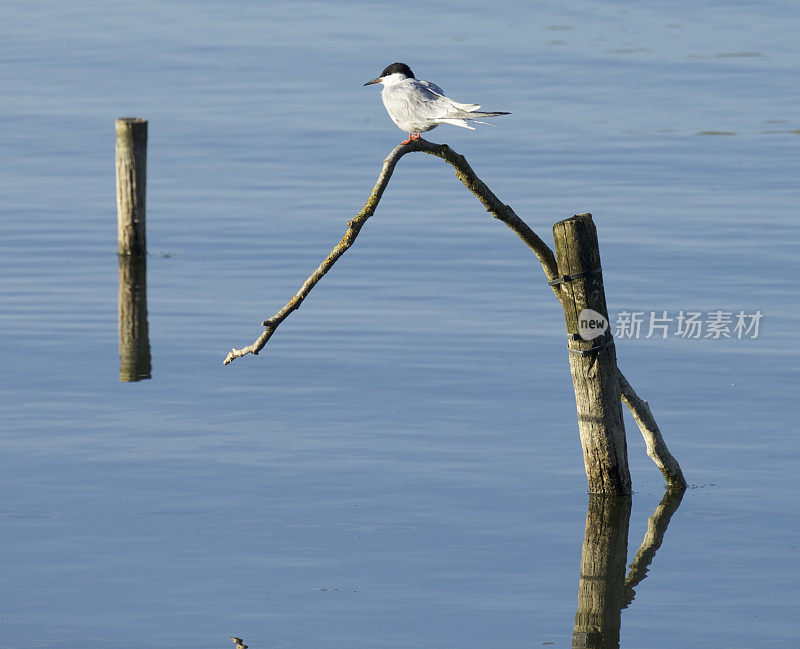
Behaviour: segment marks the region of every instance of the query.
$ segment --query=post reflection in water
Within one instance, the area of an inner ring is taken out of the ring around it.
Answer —
[[[148,327],[146,285],[146,257],[134,255],[119,255],[119,300],[118,311],[119,333],[120,372],[119,381],[130,382],[151,378],[151,360]]]
[[[621,611],[631,603],[635,596],[634,588],[646,577],[647,569],[662,541],[672,514],[678,509],[684,490],[668,490],[648,522],[648,527],[643,542],[630,566],[630,572],[625,577],[625,570],[631,502],[631,496],[616,496],[590,495],[580,569],[578,608],[575,619],[572,645],[574,649],[618,649],[620,645]]]

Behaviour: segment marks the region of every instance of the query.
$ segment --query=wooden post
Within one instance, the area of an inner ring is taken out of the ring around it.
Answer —
[[[118,224],[118,254],[146,256],[146,229],[145,225],[146,205],[146,157],[148,124],[146,119],[128,117],[116,119],[116,181]]]
[[[559,222],[553,226],[556,259],[559,277],[550,283],[555,287],[560,287],[560,299],[564,312],[568,335],[569,362],[575,392],[580,436],[590,493],[617,494],[631,493],[631,486],[614,343],[608,323],[608,316],[604,292],[597,235],[591,214],[581,214]]]

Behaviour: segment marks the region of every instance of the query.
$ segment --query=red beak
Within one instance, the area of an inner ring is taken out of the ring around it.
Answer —
[[[365,86],[374,84],[379,83],[381,82],[381,78],[376,78],[363,84]]]

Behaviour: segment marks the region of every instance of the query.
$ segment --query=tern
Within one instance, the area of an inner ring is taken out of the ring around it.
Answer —
[[[470,119],[482,124],[477,118],[511,114],[503,111],[481,111],[481,105],[460,103],[446,97],[440,87],[429,81],[416,79],[408,65],[397,62],[385,68],[378,77],[365,83],[364,86],[379,83],[383,84],[381,98],[391,119],[400,129],[409,133],[409,138],[400,144],[409,144],[412,140],[419,139],[422,132],[426,132],[441,124],[449,124],[472,130],[476,130],[466,122]]]

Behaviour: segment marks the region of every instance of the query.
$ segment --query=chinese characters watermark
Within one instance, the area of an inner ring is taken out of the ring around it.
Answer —
[[[676,313],[666,311],[630,311],[624,310],[617,313],[614,323],[614,337],[618,339],[660,338],[665,339],[672,337],[687,339],[758,339],[760,323],[763,315],[760,309],[751,314],[741,310],[737,312],[719,310],[706,312],[681,310]]]

